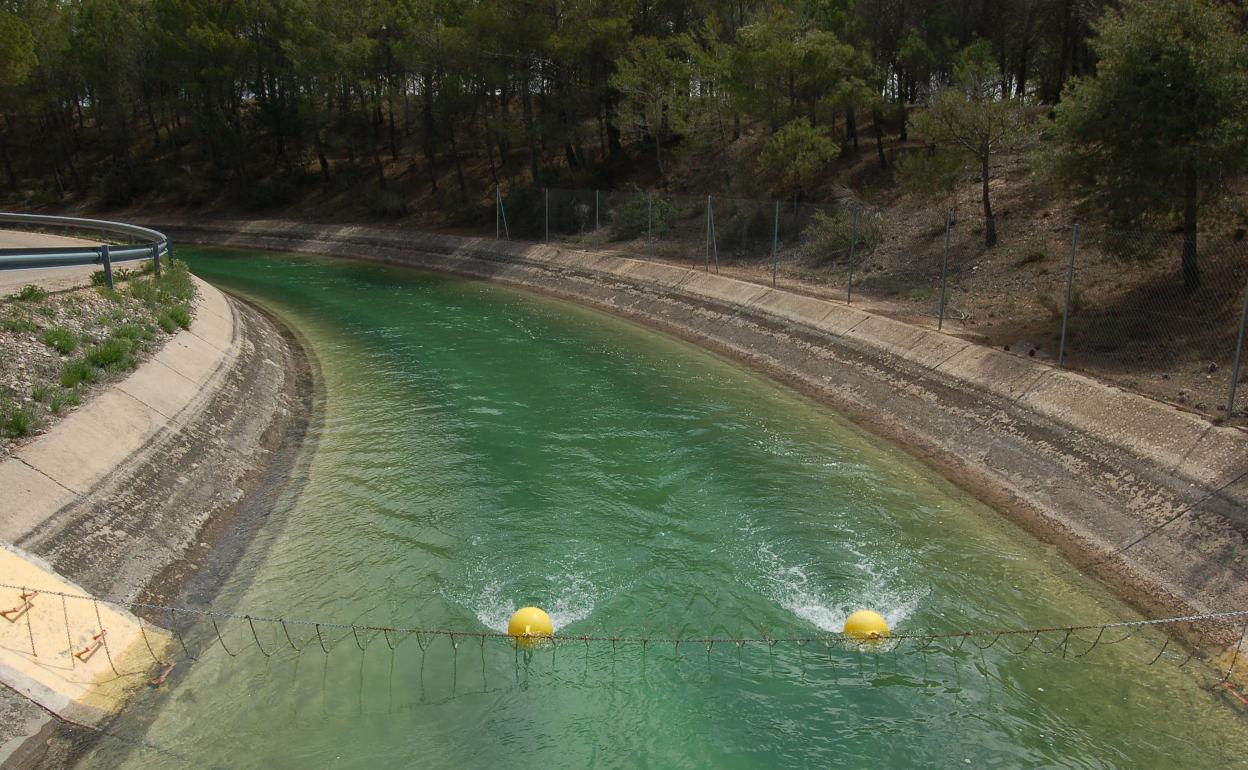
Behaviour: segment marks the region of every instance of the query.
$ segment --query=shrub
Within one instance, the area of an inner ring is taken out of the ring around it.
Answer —
[[[14,316],[10,316],[0,319],[0,330],[17,333],[28,333],[36,331],[38,328],[34,322],[24,317]]]
[[[137,346],[138,342],[151,340],[154,336],[152,329],[146,325],[141,326],[136,324],[123,324],[112,328],[112,336],[118,338],[129,340]]]
[[[5,433],[12,437],[16,438],[28,435],[34,430],[37,424],[37,418],[35,413],[30,407],[24,406],[12,408],[6,406],[0,414],[0,421]]]
[[[47,292],[34,285],[26,285],[16,294],[16,299],[22,301],[39,302],[46,298]]]
[[[189,329],[191,322],[191,317],[189,311],[184,306],[175,306],[168,311],[170,317],[183,329]]]
[[[168,265],[158,282],[162,292],[171,299],[184,303],[189,303],[194,299],[195,293],[189,270],[184,261],[176,260]]]
[[[670,200],[663,196],[638,193],[629,197],[627,201],[615,209],[611,223],[611,239],[617,241],[629,240],[647,235],[648,229],[653,237],[661,236],[669,229],[673,212]]]
[[[78,346],[78,339],[76,334],[72,331],[63,327],[56,327],[45,330],[41,337],[41,341],[45,344],[55,349],[63,355],[71,353]]]
[[[128,286],[127,291],[131,296],[153,307],[160,304],[160,293],[156,283],[152,280],[140,280],[131,282]]]
[[[821,211],[816,213],[803,233],[803,242],[800,248],[801,256],[812,263],[837,259],[848,253],[851,240],[856,240],[855,256],[863,255],[871,252],[882,240],[882,222],[878,213],[861,211],[855,226],[852,212],[838,207],[830,214]]]
[[[47,403],[48,408],[52,414],[58,415],[65,409],[70,406],[76,406],[80,404],[81,400],[79,391],[76,386],[68,389],[62,388],[58,388],[51,393]]]
[[[132,355],[134,343],[129,339],[113,337],[87,351],[85,355],[85,361],[93,367],[115,369],[130,369],[134,367],[134,361]]]
[[[42,383],[35,382],[31,388],[31,396],[34,401],[42,403],[48,398],[49,394],[48,386]]]
[[[73,388],[83,383],[95,383],[98,378],[98,370],[83,358],[76,358],[66,363],[62,368],[60,383],[64,388]]]

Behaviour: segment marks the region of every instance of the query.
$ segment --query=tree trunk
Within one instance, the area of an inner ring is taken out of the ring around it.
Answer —
[[[665,175],[662,162],[661,153],[661,142],[657,131],[653,134],[656,154],[656,162],[660,180],[665,180]]]
[[[5,130],[0,136],[0,160],[2,160],[6,175],[7,187],[13,191],[17,191],[17,179],[8,150],[8,136],[11,129],[7,114],[4,118]]]
[[[990,178],[989,155],[985,152],[981,157],[981,169],[982,199],[985,221],[985,245],[990,248],[997,244],[997,235],[995,221],[990,202],[989,184]]]
[[[873,111],[873,120],[875,124],[876,132],[876,146],[879,164],[882,171],[887,169],[887,159],[885,153],[883,141],[884,128],[883,123],[884,121],[881,109]]]
[[[1184,171],[1184,211],[1182,256],[1181,260],[1184,290],[1191,292],[1199,288],[1201,284],[1201,276],[1198,263],[1197,238],[1198,210],[1198,174],[1193,165],[1189,163]]]
[[[542,176],[537,133],[534,122],[532,99],[530,88],[530,70],[526,67],[523,72],[523,82],[521,94],[522,98],[522,109],[526,135],[530,153],[531,172],[534,186],[540,188],[542,184]]]
[[[434,117],[433,82],[432,74],[427,71],[422,74],[423,86],[422,90],[423,104],[423,146],[426,159],[431,191],[435,195],[438,191],[437,185],[436,156],[436,125]]]

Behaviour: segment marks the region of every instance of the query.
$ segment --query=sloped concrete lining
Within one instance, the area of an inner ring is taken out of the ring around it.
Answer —
[[[128,377],[105,390],[0,465],[0,539],[29,574],[22,578],[31,588],[159,603],[178,603],[183,586],[193,580],[196,596],[210,596],[215,582],[227,576],[250,536],[269,516],[265,497],[248,493],[262,484],[274,494],[289,478],[311,407],[311,372],[293,340],[267,317],[200,281],[191,329],[179,332]],[[73,752],[74,741],[59,740],[56,725],[40,707],[80,723],[106,719],[124,699],[127,689],[99,694],[75,691],[82,678],[62,682],[37,680],[29,670],[0,662],[0,677],[11,689],[0,688],[0,766],[9,767],[56,766]],[[107,621],[111,652],[120,652],[129,613]],[[63,620],[56,641],[35,641],[42,662],[45,643],[58,656],[67,647]],[[164,616],[145,627],[159,657]],[[154,657],[145,644],[129,670],[151,669]],[[0,583],[13,583],[19,567],[0,563]],[[71,615],[72,632],[90,624]]]
[[[108,604],[58,596],[54,592],[76,596],[86,595],[84,589],[58,573],[39,557],[0,543],[0,572],[4,583],[33,587],[28,592],[0,586],[0,606],[26,608],[11,621],[0,621],[0,682],[66,720],[96,726],[121,709],[134,689],[143,685],[153,664],[164,659],[173,639],[165,630],[144,624],[132,613]]]
[[[0,484],[14,483],[19,491],[21,505],[11,498],[0,499],[0,541],[16,542],[73,499],[86,495],[128,458],[148,444],[160,432],[175,428],[178,417],[212,386],[238,354],[239,341],[235,339],[234,314],[219,291],[196,278],[198,301],[191,329],[180,331],[150,360],[117,385],[106,390],[0,464]]]
[[[605,252],[414,233],[391,228],[343,228],[264,221],[179,223],[162,220],[156,223],[185,242],[297,251],[401,264],[511,283],[583,302],[660,328],[737,358],[833,405],[864,426],[900,444],[1047,541],[1145,612],[1178,614],[1248,608],[1248,434],[1040,362],[870,314],[839,303]],[[1231,645],[1240,633],[1230,627],[1218,638]]]

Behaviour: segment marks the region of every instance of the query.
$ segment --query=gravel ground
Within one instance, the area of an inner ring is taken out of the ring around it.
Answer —
[[[32,438],[48,430],[59,418],[73,411],[97,387],[120,379],[159,348],[165,338],[181,326],[170,313],[174,307],[189,311],[190,283],[167,278],[156,284],[149,277],[137,277],[118,283],[116,292],[94,287],[48,294],[30,289],[0,300],[0,458]],[[72,376],[66,369],[78,368],[79,376]]]

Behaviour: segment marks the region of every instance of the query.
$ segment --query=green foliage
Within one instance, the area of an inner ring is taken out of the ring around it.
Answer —
[[[88,350],[83,357],[86,363],[93,367],[114,370],[124,370],[134,368],[135,363],[132,355],[135,348],[135,343],[129,339],[116,337],[112,337],[102,343]]]
[[[673,208],[669,199],[664,196],[638,193],[629,197],[624,204],[616,208],[610,225],[611,231],[611,239],[615,241],[624,241],[646,236],[648,231],[652,237],[660,237],[668,231],[673,217]]]
[[[686,41],[681,38],[662,40],[652,37],[639,37],[631,42],[624,56],[616,62],[616,70],[609,83],[622,94],[621,117],[626,127],[640,134],[651,138],[659,171],[663,174],[662,145],[672,134],[683,129],[689,112],[689,86],[691,71],[683,50]]]
[[[154,338],[154,334],[150,327],[133,324],[123,324],[113,328],[111,334],[114,337],[128,340],[136,345],[141,342],[148,341]]]
[[[804,189],[804,185],[816,171],[839,151],[839,147],[827,134],[826,130],[812,126],[807,118],[799,118],[786,124],[768,139],[759,156],[759,163],[765,174],[776,182],[778,187],[785,187],[793,193],[795,199],[800,199]]]
[[[49,398],[49,389],[46,384],[39,382],[35,382],[31,388],[31,398],[36,402],[43,403]]]
[[[15,295],[16,300],[27,302],[42,302],[47,296],[47,292],[37,286],[27,284]]]
[[[830,213],[819,211],[813,216],[810,224],[804,229],[800,252],[801,256],[809,262],[814,263],[840,259],[848,256],[851,242],[855,243],[854,253],[856,259],[873,251],[883,239],[883,224],[880,216],[877,212],[860,211],[855,224],[853,211],[845,208],[836,208]]]
[[[81,402],[80,390],[76,387],[69,388],[58,388],[52,391],[48,399],[47,404],[49,411],[56,416],[69,407],[74,406],[78,406]]]
[[[38,326],[28,318],[18,315],[7,315],[0,319],[0,331],[19,333],[30,333],[38,330]]]
[[[1187,237],[1183,262],[1185,283],[1190,289],[1199,284],[1195,244],[1199,212],[1217,201],[1217,192],[1248,165],[1248,38],[1239,31],[1228,6],[1209,0],[1162,2],[1127,1],[1119,12],[1109,12],[1097,24],[1093,48],[1101,59],[1096,77],[1073,81],[1057,108],[1051,128],[1055,149],[1039,160],[1061,183],[1075,186],[1090,207],[1107,214],[1116,226],[1129,226],[1182,220]]]
[[[31,407],[23,405],[17,406],[5,402],[0,404],[0,431],[12,438],[19,438],[31,434],[38,426],[38,419],[36,413]]]
[[[939,152],[931,148],[908,154],[899,159],[896,164],[897,179],[903,190],[925,200],[930,201],[949,209],[954,207],[957,186],[967,173],[968,157],[956,147],[948,147]]]
[[[41,336],[41,341],[45,344],[55,349],[63,355],[71,353],[78,346],[78,339],[76,334],[72,331],[63,327],[56,327],[45,330]]]
[[[191,318],[189,312],[185,307],[179,306],[175,306],[161,310],[157,318],[157,322],[163,331],[171,334],[175,332],[180,328],[189,329],[191,322]]]
[[[60,384],[66,388],[72,388],[84,383],[88,384],[96,382],[99,376],[96,368],[90,364],[83,358],[76,358],[64,364],[60,377]]]
[[[940,195],[949,185],[949,169],[956,168],[977,171],[981,183],[986,245],[992,247],[997,241],[996,226],[989,193],[993,158],[1003,151],[1024,146],[1034,137],[1022,100],[1000,94],[999,75],[992,58],[993,54],[988,42],[980,41],[962,50],[955,65],[955,84],[939,92],[924,110],[915,116],[915,126],[929,143],[934,159],[925,162],[925,167],[911,169],[927,179],[918,184]]]
[[[35,42],[28,25],[21,19],[4,9],[0,9],[0,88],[19,85],[26,80],[31,70],[36,66],[38,59],[36,55]]]

